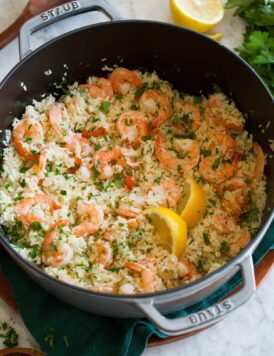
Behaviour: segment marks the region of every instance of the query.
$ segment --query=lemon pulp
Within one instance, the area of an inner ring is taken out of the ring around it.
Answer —
[[[150,216],[151,220],[156,232],[161,236],[161,243],[162,247],[178,257],[180,257],[184,251],[186,246],[187,238],[187,225],[185,221],[176,213],[170,209],[161,207],[157,208],[149,208],[142,212],[146,215]]]
[[[206,196],[201,186],[196,183],[193,179],[187,179],[183,191],[182,196],[178,203],[177,209],[178,213],[186,222],[190,228],[194,227],[202,218],[205,212],[206,208]]]
[[[224,13],[223,7],[220,0],[170,0],[170,9],[173,17],[176,23],[199,32],[206,32],[218,24],[222,20]]]

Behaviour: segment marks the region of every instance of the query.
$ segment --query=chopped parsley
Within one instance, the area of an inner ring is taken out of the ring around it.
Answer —
[[[193,104],[201,104],[203,100],[203,98],[201,97],[195,96],[193,100]]]
[[[97,151],[101,149],[102,147],[103,146],[99,144],[95,146],[95,151]]]
[[[53,242],[50,246],[50,251],[53,251],[51,252],[56,251],[57,251],[57,248],[55,244],[54,246]]]
[[[207,157],[211,155],[211,151],[206,149],[201,149],[200,151],[201,155],[204,155],[202,156]]]
[[[211,167],[213,170],[216,170],[219,166],[221,162],[221,159],[220,158],[216,158]]]
[[[130,108],[132,110],[137,111],[141,108],[135,104],[132,104]]]
[[[95,165],[93,172],[93,178],[94,182],[100,175],[100,172]]]
[[[115,203],[115,207],[117,210],[120,206],[120,204],[117,200]]]
[[[189,139],[195,139],[196,137],[196,133],[194,131],[190,131],[190,132],[185,133],[184,138]]]
[[[114,181],[115,186],[118,188],[120,188],[124,186],[124,182],[121,176],[117,176]]]
[[[23,166],[22,166],[19,171],[20,173],[24,173],[30,168]]]
[[[230,247],[227,241],[223,240],[220,245],[220,248],[221,252],[228,252],[230,249]]]
[[[32,141],[32,137],[27,137],[24,139],[24,143],[28,143]]]
[[[253,222],[258,220],[259,212],[259,210],[256,204],[252,199],[249,203],[250,208],[248,212],[244,213],[241,217],[244,222],[245,222],[250,226],[252,223]]]
[[[212,206],[216,207],[216,200],[211,198],[208,198],[208,200]]]
[[[96,123],[97,122],[101,120],[95,116],[93,116],[91,120],[92,123]]]
[[[30,225],[31,228],[36,231],[40,231],[43,230],[42,225],[38,222],[32,222]]]
[[[23,235],[23,225],[22,221],[18,220],[16,220],[15,223],[9,232],[10,235],[16,240],[20,239]]]
[[[148,83],[145,83],[135,91],[135,96],[139,97],[142,96],[143,92],[144,93],[148,86]]]
[[[151,224],[153,221],[153,219],[149,216],[145,216],[147,221]]]
[[[162,177],[157,177],[159,178],[155,178],[154,181],[155,183],[160,184]]]
[[[67,191],[66,190],[62,190],[60,191],[61,195],[66,196],[67,195]]]
[[[211,243],[210,244],[209,234],[207,233],[203,233],[203,238],[206,245],[210,245]]]
[[[120,266],[115,266],[109,269],[111,272],[117,272],[124,269],[126,268],[123,266],[118,267]]]
[[[205,270],[204,265],[202,260],[198,260],[197,267],[197,271],[202,274],[206,271]]]
[[[67,94],[68,93],[67,84],[68,83],[66,79],[63,79],[60,83],[60,84],[56,86],[57,89],[61,89],[64,94]]]
[[[109,111],[110,106],[112,105],[111,102],[105,101],[103,101],[99,107],[99,110],[104,113],[107,114]]]
[[[0,338],[3,338],[3,344],[8,348],[16,347],[18,344],[18,335],[14,329],[5,322],[0,325]]]
[[[22,179],[21,183],[20,181],[20,185],[23,189],[26,185],[26,183],[25,179]]]
[[[243,154],[241,156],[241,161],[247,161],[247,156],[245,152],[243,152]]]
[[[29,251],[29,256],[34,259],[36,256],[37,258],[37,252],[35,248],[32,248],[30,252]]]

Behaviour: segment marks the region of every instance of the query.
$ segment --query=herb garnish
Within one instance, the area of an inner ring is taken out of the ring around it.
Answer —
[[[112,105],[111,102],[105,101],[103,101],[99,107],[99,110],[104,113],[107,114],[109,111],[110,106]]]
[[[4,339],[3,342],[3,343],[6,347],[10,348],[14,347],[18,345],[18,335],[14,329],[14,328],[11,327],[5,322],[0,325],[0,337]]]
[[[246,20],[247,24],[244,43],[240,46],[235,49],[240,55],[243,58],[253,67],[266,83],[274,95],[274,16],[274,2],[267,0],[228,0],[225,6],[228,9],[238,7],[234,15],[238,15]]]

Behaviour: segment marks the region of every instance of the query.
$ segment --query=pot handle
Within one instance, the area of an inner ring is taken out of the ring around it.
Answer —
[[[21,27],[19,37],[19,52],[21,60],[26,56],[32,51],[30,47],[30,38],[31,34],[49,25],[58,21],[78,14],[85,13],[91,11],[100,11],[107,15],[111,20],[121,20],[122,18],[112,5],[105,0],[81,0],[79,1],[72,1],[51,9],[41,14],[36,16],[28,21]]]
[[[136,302],[136,306],[145,314],[148,319],[160,329],[164,333],[168,335],[176,335],[188,333],[198,329],[205,328],[223,319],[227,315],[248,301],[254,293],[256,289],[254,270],[252,256],[250,255],[239,264],[243,280],[243,287],[238,292],[216,304],[210,307],[184,317],[173,319],[169,319],[163,316],[155,307],[152,302]]]

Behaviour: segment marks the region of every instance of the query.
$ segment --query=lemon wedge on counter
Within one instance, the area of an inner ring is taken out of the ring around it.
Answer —
[[[187,238],[187,225],[185,221],[177,214],[173,211],[167,208],[160,207],[158,208],[149,208],[144,211],[143,214],[149,216],[154,227],[161,237],[162,240],[161,243],[163,247],[174,254],[178,257],[180,257],[184,251],[186,246]]]
[[[170,10],[175,22],[179,25],[189,28],[198,32],[206,32],[218,24],[222,19],[224,15],[224,10],[220,0],[170,0]]]
[[[217,33],[206,33],[206,35],[212,39],[217,40],[215,41],[219,41],[223,38],[224,34],[221,32]]]
[[[201,186],[196,183],[195,180],[189,178],[186,181],[182,194],[181,198],[178,203],[178,214],[186,221],[187,225],[191,228],[197,224],[202,218],[205,212],[206,208],[206,196]]]

